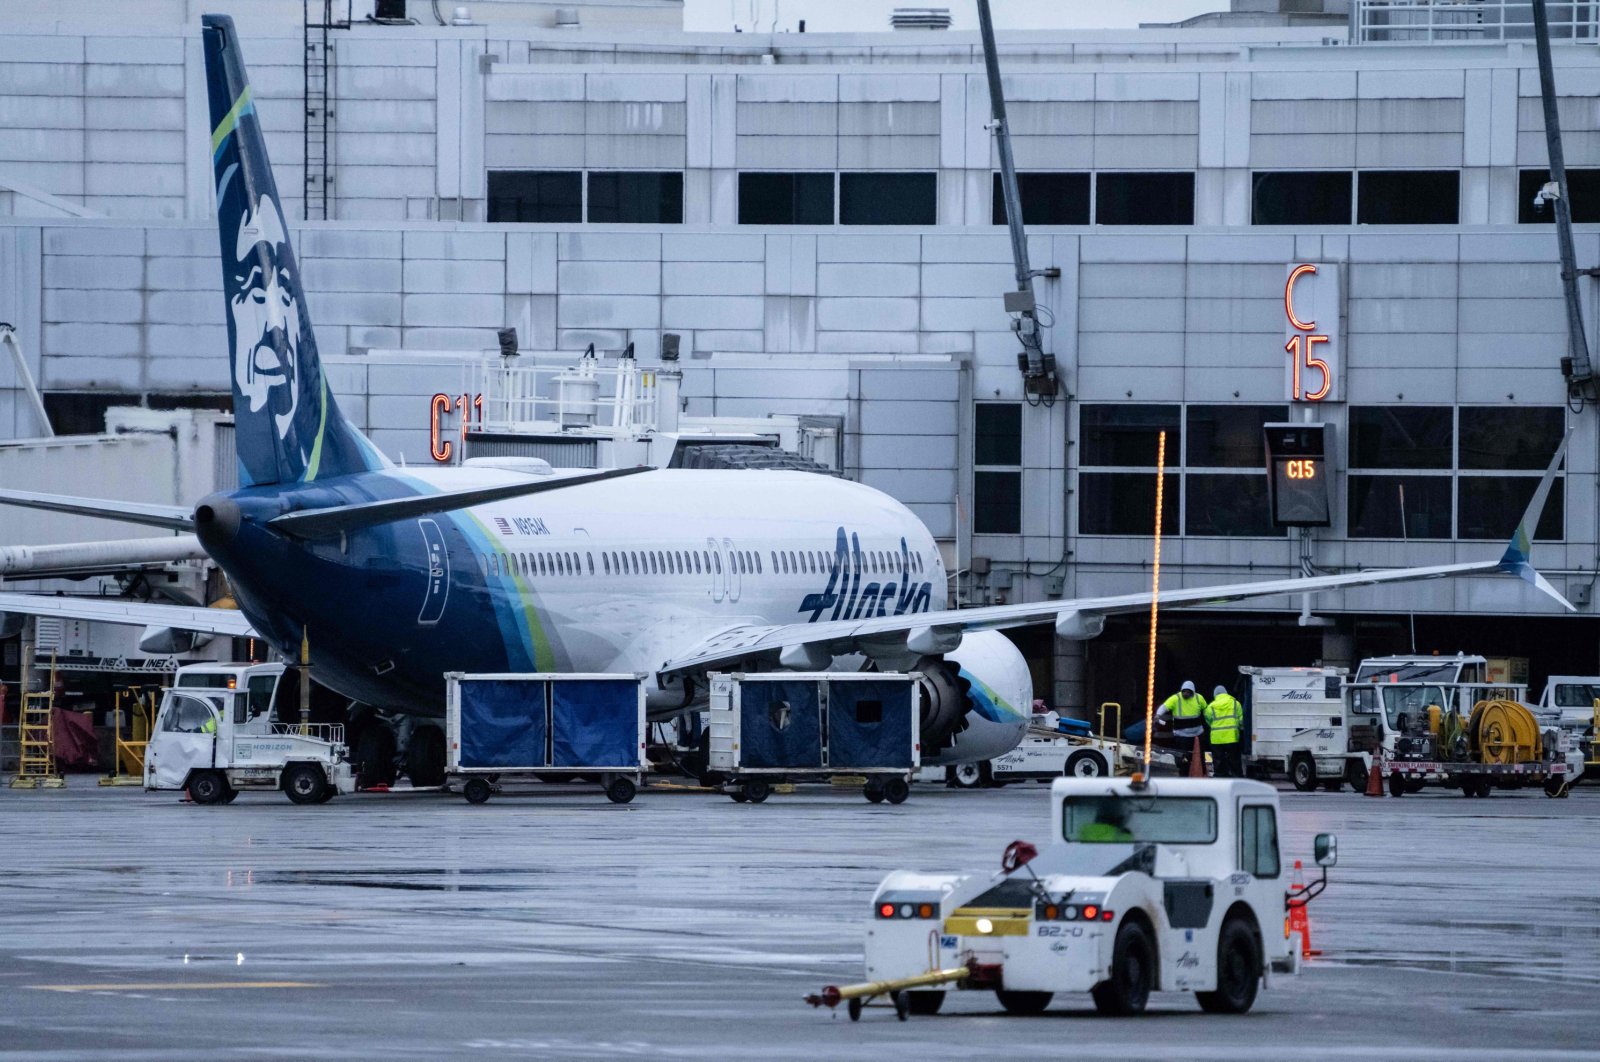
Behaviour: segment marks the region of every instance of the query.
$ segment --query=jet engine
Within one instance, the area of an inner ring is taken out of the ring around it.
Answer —
[[[1008,752],[1020,742],[1031,716],[1033,685],[1025,658],[1011,641],[997,631],[967,632],[957,648],[938,657],[923,657],[916,666],[927,677],[928,707],[922,722],[923,763],[932,765],[987,760]]]

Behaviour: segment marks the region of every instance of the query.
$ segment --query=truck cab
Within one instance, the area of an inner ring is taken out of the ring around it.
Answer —
[[[146,790],[184,790],[199,804],[230,803],[245,789],[283,790],[294,803],[322,803],[337,794],[354,792],[355,780],[348,758],[341,724],[279,723],[276,708],[260,683],[253,687],[245,675],[244,685],[187,683],[166,689],[146,751],[144,781]]]
[[[884,879],[874,896],[865,950],[867,977],[878,982],[917,977],[932,969],[967,967],[962,989],[991,989],[1010,1014],[1045,1010],[1057,992],[1090,992],[1102,1013],[1140,1014],[1154,991],[1193,992],[1207,1012],[1248,1012],[1268,968],[1293,970],[1295,951],[1282,931],[1291,896],[1308,900],[1315,892],[1293,892],[1279,847],[1278,794],[1268,784],[1242,779],[1165,779],[1149,782],[1139,779],[1058,778],[1051,788],[1050,842],[1038,849],[1017,841],[1007,850],[1001,874],[896,872]],[[911,1012],[936,1011],[944,993],[912,993]],[[1334,840],[1318,837],[1319,862],[1333,864]]]
[[[174,687],[180,689],[219,689],[245,691],[247,698],[245,720],[236,725],[236,732],[267,733],[276,710],[286,717],[285,705],[279,702],[281,697],[292,693],[292,685],[282,682],[287,669],[283,663],[207,663],[181,666],[175,674]]]

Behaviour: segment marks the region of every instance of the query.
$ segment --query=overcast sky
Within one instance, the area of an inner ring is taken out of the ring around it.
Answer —
[[[685,0],[685,30],[727,33],[735,27],[761,32],[794,30],[799,19],[806,19],[808,32],[888,30],[890,12],[897,7],[947,7],[951,13],[953,29],[977,29],[976,0]],[[1110,28],[1135,26],[1142,22],[1172,21],[1205,12],[1228,9],[1228,0],[990,0],[998,28]]]

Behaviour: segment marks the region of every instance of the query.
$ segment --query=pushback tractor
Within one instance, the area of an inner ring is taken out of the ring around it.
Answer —
[[[827,988],[806,1000],[818,1006],[847,1002],[853,1019],[870,997],[889,996],[900,1016],[937,1013],[948,990],[992,990],[1006,1013],[1043,1012],[1058,994],[1088,992],[1101,1013],[1141,1014],[1155,992],[1192,992],[1207,1013],[1249,1012],[1270,971],[1296,972],[1300,945],[1284,929],[1291,904],[1303,904],[1320,893],[1336,860],[1336,839],[1319,834],[1314,854],[1324,873],[1308,887],[1285,887],[1289,877],[1278,849],[1278,795],[1272,787],[1252,780],[1164,779],[1150,783],[1137,776],[1131,779],[1061,778],[1051,785],[1051,842],[1041,850],[1020,840],[1007,847],[999,873],[895,871],[883,880],[870,901],[865,948],[867,984]]]
[[[279,723],[272,697],[245,684],[221,688],[177,687],[166,690],[145,754],[144,787],[148,790],[186,790],[196,804],[228,803],[244,790],[282,791],[296,804],[324,803],[336,795],[355,791],[355,776],[348,757],[342,724]]]

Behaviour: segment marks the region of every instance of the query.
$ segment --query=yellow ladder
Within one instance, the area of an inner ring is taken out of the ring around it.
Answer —
[[[19,756],[18,773],[11,782],[12,789],[65,788],[65,782],[56,766],[53,751],[53,701],[56,677],[56,660],[52,653],[50,676],[46,692],[27,692],[23,693],[19,722]]]
[[[111,772],[99,780],[100,786],[142,786],[144,779],[144,758],[153,724],[155,700],[155,692],[139,686],[116,691],[114,719],[114,752]],[[129,719],[130,739],[123,739],[123,722],[125,715]]]

